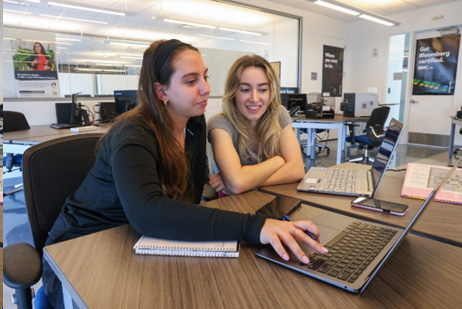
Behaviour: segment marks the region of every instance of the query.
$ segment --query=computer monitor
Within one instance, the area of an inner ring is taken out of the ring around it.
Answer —
[[[133,108],[137,105],[137,90],[114,90],[114,96],[117,114],[119,115]]]
[[[116,107],[115,102],[98,102],[99,110],[100,122],[103,123],[109,123],[113,121],[117,116]]]
[[[80,103],[77,102],[77,93],[73,94],[72,93],[71,107],[70,120],[70,124],[73,125],[82,125],[82,120]]]
[[[55,103],[56,115],[57,123],[62,124],[71,124],[72,122],[71,116],[72,112],[72,103]]]
[[[301,93],[297,94],[287,94],[287,108],[290,112],[293,108],[297,107],[300,107],[300,112],[304,113],[307,105],[307,95],[304,93]]]

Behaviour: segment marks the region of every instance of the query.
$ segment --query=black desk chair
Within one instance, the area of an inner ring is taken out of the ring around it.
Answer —
[[[4,111],[3,114],[4,115],[3,122],[3,132],[11,132],[24,130],[31,129],[26,118],[23,113],[18,112],[14,111]],[[6,155],[3,159],[4,173],[11,172],[16,168],[22,172],[22,163],[23,155],[21,154],[6,153]],[[4,192],[3,195],[6,196],[22,190],[24,185],[20,184],[17,184],[10,190]]]
[[[373,163],[374,159],[369,157],[368,151],[376,147],[381,145],[383,139],[384,133],[384,126],[387,119],[390,111],[390,107],[387,106],[379,107],[373,110],[369,119],[363,132],[367,134],[356,136],[354,132],[354,127],[358,125],[353,123],[348,123],[349,129],[349,135],[345,140],[353,145],[357,143],[359,144],[359,149],[364,149],[363,155],[358,158],[350,159],[349,162],[361,162],[366,163],[369,161]]]
[[[4,133],[17,131],[31,129],[26,118],[23,113],[12,111],[3,111],[3,131]],[[7,153],[3,160],[3,164],[6,172],[12,172],[14,167],[18,167],[22,171],[22,155],[20,154]],[[7,192],[4,193],[7,194]]]
[[[25,151],[23,161],[23,173],[24,189],[27,211],[33,237],[35,248],[25,243],[12,244],[4,248],[4,274],[3,279],[5,284],[15,290],[15,302],[19,308],[32,308],[32,295],[31,286],[38,282],[42,274],[42,253],[48,234],[60,212],[67,196],[76,191],[93,165],[96,153],[95,148],[102,134],[82,134],[64,137],[45,142],[31,147]]]

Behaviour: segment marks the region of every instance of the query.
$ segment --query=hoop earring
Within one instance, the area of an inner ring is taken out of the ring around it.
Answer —
[[[168,102],[169,101],[165,100],[163,102],[164,106],[167,106]]]

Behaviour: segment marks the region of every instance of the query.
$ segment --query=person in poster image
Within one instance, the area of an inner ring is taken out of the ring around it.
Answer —
[[[27,62],[30,67],[33,71],[46,71],[51,70],[51,62],[49,56],[48,57],[44,46],[40,43],[35,41],[34,46],[34,52],[27,60]]]

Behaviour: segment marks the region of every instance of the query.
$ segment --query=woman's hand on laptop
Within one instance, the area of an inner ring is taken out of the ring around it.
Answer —
[[[320,253],[325,254],[328,250],[322,246],[319,242],[308,236],[307,231],[314,235],[316,239],[319,239],[319,231],[315,225],[310,221],[296,221],[290,222],[271,219],[266,219],[260,234],[260,240],[262,244],[271,244],[271,245],[279,256],[285,260],[289,260],[289,256],[283,245],[284,243],[300,261],[306,264],[309,264],[309,259],[300,247],[298,242],[302,242]]]

